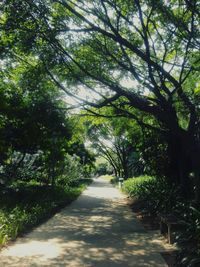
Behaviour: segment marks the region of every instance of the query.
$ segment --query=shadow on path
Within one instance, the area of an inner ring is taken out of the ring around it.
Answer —
[[[51,219],[24,237],[19,239],[6,249],[3,250],[0,255],[1,260],[0,266],[21,267],[61,266],[78,267],[115,267],[119,266],[126,267],[132,266],[139,267],[144,267],[148,266],[157,267],[165,267],[166,265],[158,252],[163,250],[162,241],[156,232],[148,233],[137,220],[125,202],[124,197],[119,191],[108,184],[108,182],[100,179],[96,179],[77,200],[57,214]]]

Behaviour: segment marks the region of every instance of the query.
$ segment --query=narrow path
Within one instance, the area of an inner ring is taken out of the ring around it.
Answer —
[[[154,232],[148,233],[138,222],[129,208],[125,203],[124,196],[107,182],[100,179],[96,179],[81,196],[77,200],[57,214],[51,219],[24,237],[19,239],[7,248],[2,250],[0,254],[0,267],[40,267],[44,266],[81,267],[147,267],[163,267],[167,266],[159,253],[164,250],[162,241],[158,239],[158,234]]]

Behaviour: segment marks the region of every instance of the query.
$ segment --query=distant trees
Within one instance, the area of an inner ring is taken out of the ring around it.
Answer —
[[[141,144],[137,143],[137,134],[138,126],[126,119],[122,118],[115,119],[100,118],[96,118],[89,116],[91,115],[89,112],[87,117],[86,113],[83,121],[85,121],[85,126],[87,130],[87,137],[90,142],[92,147],[98,156],[102,157],[108,161],[113,170],[114,175],[120,177],[124,177],[126,180],[128,177],[137,176],[143,172],[144,167],[140,158],[140,152],[138,149]]]

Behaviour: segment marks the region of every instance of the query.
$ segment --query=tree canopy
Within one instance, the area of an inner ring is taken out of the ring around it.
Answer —
[[[15,181],[24,182],[28,185],[33,181],[37,189],[42,186],[51,185],[51,193],[56,193],[56,189],[65,189],[77,184],[83,178],[94,174],[96,156],[101,155],[110,163],[114,175],[126,178],[143,175],[136,179],[128,179],[125,183],[126,188],[148,202],[150,213],[175,212],[184,220],[188,230],[182,234],[189,244],[185,246],[188,257],[182,256],[183,267],[200,262],[190,258],[199,255],[199,232],[200,218],[199,214],[200,192],[200,82],[199,78],[200,62],[200,0],[48,0],[1,0],[0,5],[0,194],[4,187],[15,186]],[[100,168],[103,174],[107,166],[100,160]],[[93,151],[89,148],[88,143],[92,144]]]
[[[141,126],[157,131],[164,136],[167,143],[171,167],[173,170],[170,179],[181,184],[183,193],[187,195],[188,177],[189,173],[193,172],[199,181],[200,166],[198,156],[200,148],[199,131],[199,80],[198,76],[199,66],[199,21],[200,9],[198,1],[157,1],[153,0],[143,1],[136,0],[132,1],[124,0],[72,1],[59,0],[49,1],[8,1],[4,0],[2,6],[1,25],[3,50],[1,50],[2,58],[6,57],[4,64],[18,64],[22,61],[34,62],[31,73],[39,74],[34,81],[41,81],[41,75],[66,93],[76,98],[82,106],[94,114],[104,116],[102,107],[106,106],[115,112],[114,116],[125,116],[138,122]],[[82,102],[76,91],[80,86],[99,96],[93,101],[89,99]],[[30,72],[24,71],[21,80],[28,81]],[[200,187],[196,181],[196,192],[198,196]]]

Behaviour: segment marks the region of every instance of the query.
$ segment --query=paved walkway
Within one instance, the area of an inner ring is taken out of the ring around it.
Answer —
[[[45,266],[72,267],[145,267],[167,267],[159,252],[164,250],[163,243],[157,232],[147,232],[136,219],[130,209],[125,203],[124,196],[107,182],[100,179],[96,179],[79,198],[69,206],[65,208],[51,219],[24,237],[19,239],[7,248],[2,250],[0,254],[0,267],[41,267]]]

